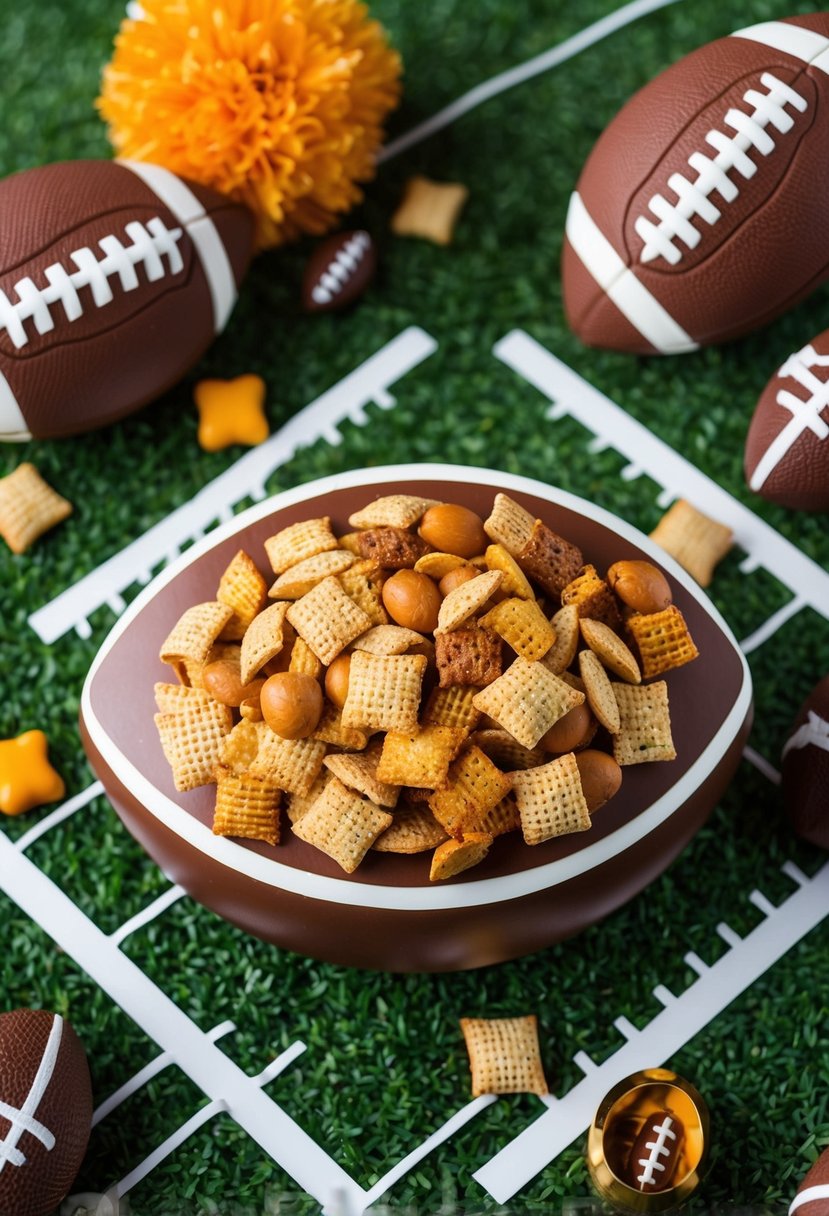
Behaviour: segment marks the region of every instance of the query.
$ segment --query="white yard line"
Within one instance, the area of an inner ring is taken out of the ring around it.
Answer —
[[[92,801],[96,797],[104,793],[103,786],[100,781],[95,781],[91,785],[45,816],[15,842],[15,847],[22,853],[43,835],[57,825],[69,818]]]
[[[634,0],[557,45],[523,63],[505,71],[476,86],[436,113],[381,148],[376,159],[378,164],[384,163],[435,134],[488,100],[559,65],[641,17],[677,2],[677,0]]]

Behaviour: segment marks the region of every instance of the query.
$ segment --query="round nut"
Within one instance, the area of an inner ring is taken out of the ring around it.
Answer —
[[[260,701],[263,717],[272,731],[283,738],[293,740],[309,737],[316,728],[322,713],[323,697],[321,688],[313,676],[292,672],[280,672],[268,678],[261,690]]]
[[[383,584],[382,597],[384,606],[396,624],[423,633],[431,633],[437,628],[441,597],[438,587],[429,576],[410,569],[400,569]]]
[[[489,542],[480,516],[470,509],[460,505],[444,503],[428,508],[421,520],[419,531],[421,537],[438,550],[465,558],[470,558],[484,552]]]
[[[561,717],[546,733],[540,741],[540,745],[544,750],[555,753],[565,753],[585,747],[593,737],[598,726],[587,704],[583,703],[576,706]]]
[[[605,804],[618,790],[622,781],[622,771],[615,759],[606,753],[595,749],[587,749],[576,754],[575,758],[578,767],[585,799],[591,814]]]
[[[649,562],[641,560],[622,560],[612,564],[607,573],[607,582],[616,595],[627,605],[639,613],[648,614],[662,611],[672,603],[671,589],[663,573],[655,566]]]
[[[445,597],[458,586],[477,576],[479,572],[476,568],[470,565],[461,565],[450,571],[440,579],[438,586],[441,596]]]
[[[231,707],[239,707],[243,701],[255,698],[259,693],[264,683],[264,679],[254,679],[246,685],[242,684],[239,664],[228,659],[220,659],[206,665],[202,672],[202,681],[206,692],[216,701]]]
[[[341,653],[332,662],[326,671],[324,682],[325,692],[328,698],[338,709],[342,709],[347,699],[350,670],[351,654]]]

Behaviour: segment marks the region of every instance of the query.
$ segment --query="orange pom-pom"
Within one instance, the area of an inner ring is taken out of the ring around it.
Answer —
[[[182,176],[210,186],[248,205],[256,215],[258,247],[274,246],[301,233],[324,233],[363,196],[356,183],[372,178],[385,117],[399,100],[401,63],[379,23],[368,19],[365,7],[354,0],[142,0],[138,17],[123,21],[97,104],[118,156],[157,163]]]

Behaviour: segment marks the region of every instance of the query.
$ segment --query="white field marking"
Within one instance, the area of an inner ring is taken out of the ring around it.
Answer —
[[[175,1063],[170,1052],[161,1052],[117,1089],[94,1110],[92,1118],[92,1126],[94,1127],[162,1071]],[[217,1042],[220,1038],[236,1029],[234,1022],[228,1020],[219,1024],[206,1033],[207,1039],[213,1043]]]
[[[801,606],[808,606],[829,620],[829,572],[821,567],[681,455],[524,332],[515,329],[495,345],[493,353],[552,401],[548,417],[554,420],[568,414],[630,461],[638,472],[646,474],[673,498],[683,497],[733,530],[735,542],[760,565],[791,590]]]
[[[173,885],[163,892],[146,906],[125,922],[109,935],[110,939],[115,945],[119,945],[130,935],[151,922],[187,894],[183,888],[177,885]]]
[[[6,1164],[15,1167],[25,1166],[27,1158],[17,1145],[25,1132],[36,1138],[49,1153],[55,1146],[55,1137],[51,1130],[36,1119],[36,1112],[51,1081],[60,1049],[63,1031],[63,1019],[54,1013],[47,1041],[34,1078],[22,1106],[17,1109],[0,1100],[0,1114],[10,1125],[7,1134],[0,1142],[0,1174]]]
[[[296,1183],[323,1205],[338,1187],[348,1200],[348,1216],[363,1211],[365,1193],[345,1171],[200,1029],[159,987],[102,932],[71,900],[0,832],[0,888],[36,923],[156,1042],[207,1097],[210,1110],[223,1108]]]
[[[15,842],[15,846],[20,852],[24,851],[40,837],[75,813],[97,797],[104,794],[103,786],[100,781],[95,781],[85,789],[45,816]]]
[[[781,774],[775,767],[753,748],[746,746],[743,751],[744,758],[756,768],[764,776],[775,785],[779,785],[781,781]]]
[[[744,654],[750,654],[771,637],[790,619],[806,606],[799,596],[795,596],[768,618],[762,625],[741,641],[740,646]]]
[[[259,501],[265,497],[265,481],[277,469],[289,461],[296,452],[321,438],[336,446],[340,441],[337,426],[349,417],[358,426],[368,421],[363,407],[372,402],[384,409],[396,404],[387,388],[437,350],[437,342],[423,330],[410,326],[326,392],[295,414],[283,427],[262,444],[250,450],[191,499],[29,617],[29,623],[44,643],[51,644],[74,627],[80,637],[90,637],[89,615],[134,584],[149,581],[152,569],[161,562],[175,559],[182,545],[197,537],[217,521],[231,516],[233,506],[247,496]]]
[[[588,1128],[603,1097],[615,1084],[634,1072],[664,1064],[822,920],[829,912],[829,861],[810,880],[802,876],[799,888],[776,908],[769,904],[770,909],[758,926],[728,950],[635,1036],[586,1076],[474,1174],[475,1179],[499,1203],[505,1203]]]
[[[581,52],[641,17],[667,6],[677,0],[633,0],[570,38],[525,62],[503,72],[476,86],[435,114],[381,148],[375,162],[382,164],[435,134],[483,103],[515,86],[560,65]]]

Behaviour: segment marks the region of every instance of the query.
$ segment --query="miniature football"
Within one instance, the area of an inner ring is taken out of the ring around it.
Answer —
[[[133,601],[105,641],[88,674],[82,696],[81,733],[89,758],[122,820],[169,876],[196,898],[246,930],[283,947],[343,965],[402,971],[442,971],[487,965],[547,946],[601,919],[660,874],[707,818],[737,768],[751,717],[751,683],[745,658],[705,593],[654,542],[602,509],[535,481],[500,472],[443,465],[405,465],[352,471],[295,488],[239,514],[188,550]],[[295,831],[281,833],[278,845],[262,839],[234,839],[214,833],[215,788],[205,785],[179,793],[152,724],[156,709],[154,683],[170,679],[158,649],[184,606],[213,600],[222,573],[241,547],[250,555],[264,554],[264,541],[283,528],[326,514],[338,534],[348,530],[350,517],[379,495],[407,494],[459,505],[485,517],[498,491],[504,491],[604,569],[620,556],[650,561],[664,572],[701,655],[671,673],[671,723],[678,757],[669,763],[631,765],[618,790],[587,829],[527,847],[521,832],[506,833],[479,865],[445,884],[430,882],[428,856],[371,851],[351,873]]]
[[[782,779],[782,790],[787,813],[796,833],[803,838],[825,849],[829,849],[829,802],[826,797],[829,786],[829,676],[825,676],[813,689],[803,704],[795,721],[793,730],[783,748]]]
[[[131,162],[79,161],[53,164],[21,172],[0,182],[0,211],[4,217],[0,247],[0,440],[12,441],[63,436],[87,430],[118,419],[163,393],[187,372],[226,323],[251,255],[253,222],[248,210],[207,188],[181,179],[162,167]]]
[[[681,1120],[671,1112],[663,1109],[649,1116],[642,1127],[632,1148],[628,1165],[629,1182],[634,1189],[644,1193],[660,1192],[671,1186],[679,1164],[684,1140],[684,1128]]]
[[[828,329],[786,360],[768,383],[758,401],[748,432],[745,453],[745,475],[750,488],[768,500],[786,507],[815,511],[829,511],[829,333]]]
[[[365,229],[336,233],[320,243],[309,260],[303,277],[302,300],[304,309],[309,312],[331,311],[347,306],[363,294],[373,277],[376,269],[376,246],[370,234]]]
[[[829,275],[829,160],[825,155],[829,124],[829,12],[758,23],[698,49],[647,84],[623,108],[600,136],[584,167],[568,209],[562,273],[565,310],[572,329],[586,344],[637,353],[675,353],[734,338],[765,324],[805,296]]]
[[[794,1216],[795,1212],[802,1216],[829,1216],[829,1148],[823,1152],[802,1181],[788,1210],[789,1216]]]
[[[72,1027],[59,1015],[41,1010],[20,1009],[0,1015],[0,1213],[4,1216],[48,1216],[69,1193],[83,1159],[89,1137],[92,1117],[92,1094],[86,1054]]]

